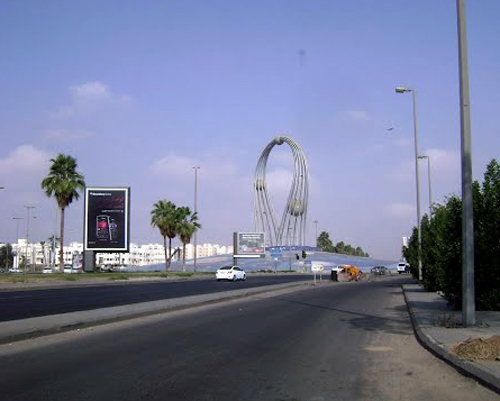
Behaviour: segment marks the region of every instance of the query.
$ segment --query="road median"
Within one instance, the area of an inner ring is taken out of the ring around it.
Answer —
[[[297,282],[264,286],[213,293],[131,304],[90,310],[37,317],[19,320],[0,322],[0,344],[4,344],[82,328],[96,326],[131,319],[163,313],[199,306],[208,305],[253,296],[259,296],[266,293],[286,292],[291,290],[304,289],[310,288],[310,281]]]

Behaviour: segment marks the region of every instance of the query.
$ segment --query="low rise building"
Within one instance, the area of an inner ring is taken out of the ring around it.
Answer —
[[[96,252],[96,263],[98,266],[103,265],[109,265],[118,266],[129,265],[140,266],[165,263],[165,251],[163,245],[159,244],[144,244],[142,245],[131,243],[130,248],[128,253],[118,253]],[[28,243],[26,239],[19,239],[17,243],[12,244],[12,248],[14,256],[14,268],[22,265],[37,266],[42,266],[55,264],[57,260],[55,255],[59,255],[60,251],[59,245],[54,250],[49,243]],[[220,255],[232,254],[233,250],[233,246],[223,246],[204,243],[206,244],[196,246],[198,258]],[[76,255],[81,256],[84,250],[83,243],[76,242],[72,242],[64,246],[64,264],[72,264]],[[186,260],[194,259],[194,246],[188,243],[185,248],[186,250]],[[178,250],[173,259],[178,260],[182,260],[182,246],[172,248],[172,253]]]

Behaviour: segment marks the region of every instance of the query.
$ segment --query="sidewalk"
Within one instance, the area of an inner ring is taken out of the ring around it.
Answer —
[[[476,311],[476,326],[467,328],[460,327],[462,319],[461,311],[450,311],[445,300],[438,294],[426,291],[418,284],[407,284],[402,286],[404,294],[417,338],[426,348],[456,368],[464,374],[475,378],[495,391],[500,392],[500,361],[468,361],[458,357],[450,350],[456,345],[469,339],[486,338],[496,335],[500,335],[500,312],[482,311]]]

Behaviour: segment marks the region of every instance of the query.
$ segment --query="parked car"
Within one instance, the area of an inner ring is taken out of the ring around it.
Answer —
[[[103,272],[116,272],[120,271],[119,267],[115,265],[103,265],[100,267],[100,271]]]
[[[52,267],[50,266],[44,266],[42,272],[44,274],[49,274],[53,272],[52,269]]]
[[[74,274],[83,273],[83,269],[82,265],[78,265],[80,266],[71,266],[71,273]]]
[[[410,266],[408,263],[404,262],[399,262],[397,266],[397,271],[399,274],[406,273],[410,273]]]
[[[72,271],[72,265],[64,265],[63,272],[66,273],[71,273]]]
[[[12,268],[9,269],[9,273],[22,273],[23,271],[21,269],[12,267]]]
[[[331,267],[331,271],[334,272],[341,273],[345,266],[345,265],[340,264],[342,265],[335,265]]]
[[[371,273],[377,275],[384,275],[389,272],[388,271],[387,267],[383,266],[375,266],[371,269]]]
[[[234,281],[239,280],[246,280],[246,274],[240,267],[236,266],[224,266],[220,268],[219,268],[216,273],[216,277],[217,281],[224,280],[230,280]]]

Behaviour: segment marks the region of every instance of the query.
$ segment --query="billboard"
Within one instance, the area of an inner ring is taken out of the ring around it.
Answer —
[[[130,188],[126,187],[86,187],[85,192],[84,225],[84,244],[85,250],[107,252],[128,252],[129,248],[129,220],[130,212],[129,208],[130,198]]]
[[[262,232],[234,232],[234,257],[247,258],[254,258],[265,257],[265,234]]]

